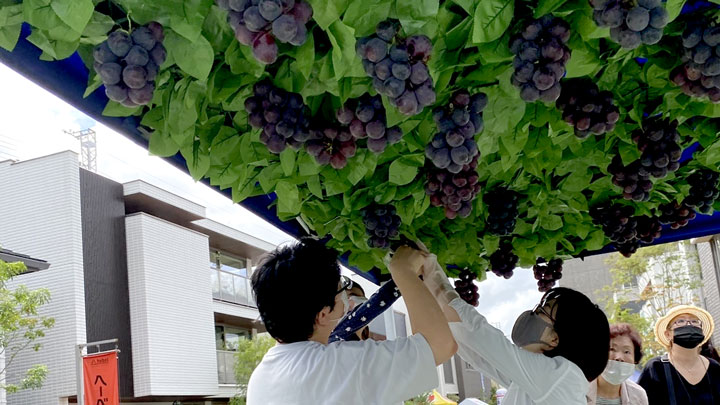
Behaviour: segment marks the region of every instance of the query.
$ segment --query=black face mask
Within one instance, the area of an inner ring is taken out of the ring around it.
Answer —
[[[703,331],[700,327],[689,325],[678,327],[679,328],[674,329],[673,334],[673,343],[678,345],[684,348],[691,349],[695,348],[702,343],[705,338]]]

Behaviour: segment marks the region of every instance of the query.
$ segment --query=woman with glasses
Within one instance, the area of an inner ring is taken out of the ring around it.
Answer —
[[[668,354],[649,360],[638,382],[647,392],[649,403],[653,405],[679,405],[684,404],[703,405],[720,404],[720,363],[702,356],[699,349],[711,336],[714,330],[714,321],[708,312],[695,306],[681,305],[673,308],[664,316],[658,320],[655,326],[655,339],[668,350]]]
[[[585,405],[589,382],[597,378],[605,368],[608,362],[609,328],[607,319],[603,312],[582,293],[566,288],[554,288],[547,292],[535,308],[524,312],[516,321],[512,331],[512,342],[498,329],[490,325],[478,311],[461,299],[450,283],[440,266],[436,263],[423,265],[423,279],[443,310],[457,344],[460,357],[477,369],[482,370],[508,389],[502,405]]]

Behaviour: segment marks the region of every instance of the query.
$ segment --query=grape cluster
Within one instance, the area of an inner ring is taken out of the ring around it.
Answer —
[[[703,169],[695,172],[688,177],[688,182],[690,185],[689,195],[684,199],[683,203],[688,206],[693,208],[699,212],[705,214],[709,213],[718,197],[720,193],[718,189],[718,182],[720,174],[714,171]]]
[[[487,104],[487,97],[483,92],[471,96],[467,91],[461,90],[454,93],[451,99],[451,105],[446,108],[437,108],[433,110],[433,117],[439,131],[425,150],[426,155],[437,168],[446,169],[453,173],[458,173],[464,165],[468,164],[472,159],[480,154],[474,137],[482,131],[484,126],[482,112]]]
[[[644,176],[649,175],[656,178],[663,178],[670,172],[676,171],[680,166],[679,161],[682,154],[682,148],[679,146],[680,136],[677,130],[678,125],[677,121],[670,121],[658,118],[652,118],[643,122],[643,128],[635,130],[632,135],[633,141],[637,144],[638,148],[642,153],[640,160],[642,166],[640,173]]]
[[[605,234],[609,239],[617,244],[624,244],[636,240],[637,236],[637,220],[633,216],[634,212],[634,208],[629,205],[616,204],[598,206],[591,208],[590,215],[594,223],[601,226]]]
[[[661,0],[639,0],[635,1],[617,0],[589,0],[594,9],[593,18],[598,27],[610,27],[610,38],[624,48],[633,49],[643,44],[652,45],[658,43],[662,37],[664,28],[668,22],[668,13],[662,5]]]
[[[245,108],[249,115],[249,124],[256,128],[262,128],[260,139],[272,153],[280,154],[288,145],[297,149],[309,138],[309,131],[308,108],[304,103],[301,95],[297,93],[292,93],[276,87],[269,80],[262,80],[254,85],[254,95],[245,100]]]
[[[510,50],[515,56],[513,61],[514,71],[511,80],[513,85],[520,88],[520,97],[527,102],[533,102],[539,100],[548,103],[554,102],[560,97],[561,91],[560,79],[566,74],[565,65],[570,58],[571,52],[566,44],[570,36],[570,28],[568,23],[551,15],[545,15],[539,19],[531,21],[523,30],[521,34],[514,36],[510,43]]]
[[[367,145],[368,149],[375,153],[382,153],[388,145],[394,144],[400,141],[403,135],[402,131],[399,126],[387,127],[386,118],[386,112],[380,96],[372,96],[366,94],[357,99],[352,99],[347,101],[344,106],[337,110],[336,117],[339,123],[346,128],[355,139],[360,139],[367,138]]]
[[[670,74],[671,80],[680,87],[685,94],[701,98],[706,97],[714,103],[720,102],[720,27],[715,22],[706,21],[687,25],[682,35],[684,64],[675,68]]]
[[[228,22],[234,31],[236,40],[244,45],[251,46],[253,55],[260,63],[271,64],[277,60],[278,54],[278,47],[275,40],[297,46],[303,45],[307,38],[307,30],[306,25],[314,13],[310,4],[302,0],[216,0],[218,7],[228,11]]]
[[[538,289],[541,292],[545,292],[556,286],[556,281],[562,278],[562,271],[563,259],[553,259],[548,262],[548,261],[541,257],[536,260],[536,263],[533,267],[534,276],[537,281]]]
[[[661,237],[662,225],[659,219],[655,216],[651,217],[645,216],[636,216],[635,218],[637,222],[636,230],[637,234],[636,236],[639,241],[643,243],[648,244],[652,243],[655,239]]]
[[[372,205],[362,210],[363,221],[368,237],[368,246],[375,248],[389,248],[391,239],[398,238],[401,219],[396,213],[395,207],[391,205]]]
[[[513,249],[511,240],[508,238],[501,239],[498,249],[489,257],[491,271],[496,275],[508,279],[513,276],[513,272],[519,259],[512,251]]]
[[[428,173],[428,179],[425,188],[426,192],[430,197],[430,201],[433,206],[440,207],[444,207],[445,215],[448,219],[453,219],[459,216],[463,218],[469,216],[472,210],[472,202],[481,188],[478,182],[479,177],[476,170],[477,164],[477,156],[468,164],[463,166],[459,173],[452,173],[445,169],[431,168]]]
[[[315,158],[316,162],[321,165],[325,165],[329,163],[334,169],[341,169],[345,167],[349,158],[353,157],[356,153],[357,149],[357,143],[348,129],[337,125],[328,125],[324,124],[321,128],[312,128],[305,146],[308,153]]]
[[[432,49],[432,44],[429,38],[423,35],[411,36],[403,39],[398,37],[399,24],[390,20],[385,20],[377,25],[375,34],[359,39],[356,44],[356,52],[361,59],[367,75],[373,78],[373,86],[379,93],[387,96],[392,104],[403,114],[409,116],[417,114],[422,111],[424,107],[432,105],[437,100],[432,80],[427,65]]]
[[[556,103],[557,108],[563,111],[562,117],[566,122],[574,127],[574,134],[582,140],[591,134],[600,135],[612,131],[620,116],[619,109],[615,106],[612,93],[608,91],[600,91],[597,85],[591,80],[586,78],[564,80],[560,96]]]
[[[479,305],[479,297],[478,288],[474,281],[478,276],[467,268],[461,271],[459,275],[459,279],[454,281],[455,290],[465,302],[476,307]]]
[[[636,216],[631,219],[635,224],[635,235],[633,238],[620,242],[614,242],[618,252],[624,256],[629,257],[636,253],[642,244],[650,244],[661,235],[662,225],[657,217]]]
[[[125,106],[130,107],[147,104],[151,102],[155,88],[155,80],[159,71],[159,67],[165,62],[167,54],[163,44],[164,32],[162,25],[156,22],[151,22],[143,26],[138,27],[129,34],[123,31],[113,31],[106,40],[95,47],[93,52],[94,62],[94,69],[101,79],[105,86],[105,93],[109,99],[121,103]]]
[[[669,224],[672,229],[678,229],[687,225],[690,221],[696,217],[696,213],[694,209],[686,204],[674,201],[669,203],[663,204],[658,207],[660,214],[659,220],[663,224]]]
[[[633,200],[638,202],[643,201],[648,201],[650,197],[650,192],[654,184],[650,180],[650,174],[642,166],[639,159],[626,166],[623,164],[620,156],[616,155],[608,167],[608,171],[612,176],[612,183],[621,188],[623,196],[626,200]]]
[[[518,204],[519,194],[504,187],[497,187],[492,190],[483,196],[483,201],[488,208],[488,217],[486,223],[486,231],[492,234],[503,236],[511,234],[514,230],[518,213]]]

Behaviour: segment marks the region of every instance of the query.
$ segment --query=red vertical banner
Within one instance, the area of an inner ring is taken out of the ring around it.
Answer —
[[[117,354],[114,350],[113,352],[83,356],[84,401],[84,405],[119,405],[118,373]]]

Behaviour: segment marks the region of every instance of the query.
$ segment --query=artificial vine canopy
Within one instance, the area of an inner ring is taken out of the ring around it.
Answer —
[[[535,266],[540,289],[547,289],[560,275],[560,259],[603,248],[611,242],[626,255],[660,235],[662,223],[677,229],[715,206],[719,165],[720,93],[720,29],[716,25],[717,7],[714,3],[648,0],[361,0],[188,0],[184,1],[104,0],[0,0],[0,46],[12,50],[24,22],[33,28],[28,40],[43,51],[42,60],[64,59],[77,51],[91,72],[87,95],[104,84],[108,98],[105,116],[138,116],[150,133],[149,152],[163,157],[181,152],[193,177],[231,191],[236,202],[255,195],[275,193],[277,215],[284,220],[298,219],[340,251],[349,253],[349,263],[365,270],[381,265],[388,247],[401,236],[423,240],[455,276],[461,268],[483,277],[486,269],[509,278],[515,265]],[[691,158],[681,159],[683,149],[699,144]]]

